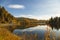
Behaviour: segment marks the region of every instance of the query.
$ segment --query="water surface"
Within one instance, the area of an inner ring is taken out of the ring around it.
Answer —
[[[48,31],[50,35],[50,38],[49,36],[50,40],[54,39],[53,38],[53,37],[57,40],[58,40],[58,39],[60,35],[60,30],[53,29],[53,31],[49,26],[45,25],[40,25],[42,26],[38,26],[25,29],[16,29],[12,32],[15,34],[19,36],[21,36],[27,40],[45,40],[45,39],[48,34]],[[49,31],[49,30],[50,30],[51,31]]]

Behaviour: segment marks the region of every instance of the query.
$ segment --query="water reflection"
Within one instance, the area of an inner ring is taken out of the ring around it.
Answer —
[[[60,35],[60,30],[53,29],[53,31],[51,28],[46,25],[42,25],[44,26],[38,26],[25,29],[20,30],[22,29],[16,29],[12,32],[15,34],[19,36],[21,36],[25,39],[22,40],[48,40],[46,39],[47,37],[51,39],[49,40],[60,40],[59,37],[60,37],[59,33]],[[48,29],[51,31],[49,32],[48,32],[47,27],[48,27]],[[51,36],[48,36],[49,35]]]

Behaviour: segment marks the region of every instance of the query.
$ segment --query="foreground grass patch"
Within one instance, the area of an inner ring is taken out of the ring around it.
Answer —
[[[0,28],[0,40],[21,40],[22,38],[15,35],[10,32],[6,29],[4,28]]]

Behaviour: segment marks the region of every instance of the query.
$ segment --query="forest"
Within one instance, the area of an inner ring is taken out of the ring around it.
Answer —
[[[52,18],[52,16],[49,20],[49,23],[47,23],[51,26],[52,30],[54,28],[58,30],[59,28],[60,30],[60,17],[56,17]]]

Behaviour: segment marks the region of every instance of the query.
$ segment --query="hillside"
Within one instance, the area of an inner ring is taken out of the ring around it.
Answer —
[[[11,31],[14,31],[12,30],[16,29],[16,27],[20,26],[20,21],[19,21],[12,15],[3,7],[0,6],[0,24],[1,28],[2,26],[7,29]],[[1,24],[2,24],[2,25],[1,26]]]
[[[9,24],[13,23],[14,24],[19,23],[15,17],[13,16],[7,11],[6,10],[4,7],[0,7],[0,23],[11,23]]]

